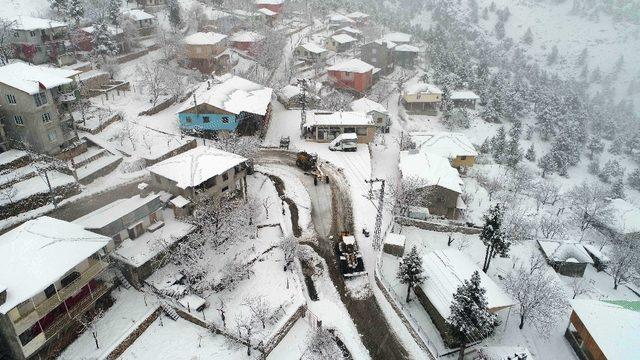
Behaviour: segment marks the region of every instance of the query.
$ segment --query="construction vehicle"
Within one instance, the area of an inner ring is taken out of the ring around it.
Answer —
[[[306,175],[311,175],[314,179],[314,185],[318,186],[318,183],[324,180],[328,185],[329,181],[329,178],[322,170],[318,165],[318,159],[317,154],[313,153],[309,153],[305,151],[297,152],[296,161],[296,166],[303,170]]]
[[[351,278],[368,274],[367,273],[364,268],[364,264],[361,253],[359,251],[356,241],[355,236],[348,232],[342,232],[338,234],[339,240],[336,244],[336,252],[339,262],[340,271],[345,278]]]
[[[332,151],[357,151],[357,141],[358,139],[356,133],[344,133],[337,136],[329,145],[329,149]]]

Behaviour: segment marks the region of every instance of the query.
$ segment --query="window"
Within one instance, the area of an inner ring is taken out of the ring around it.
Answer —
[[[223,116],[222,119],[222,123],[227,124],[229,123],[229,118],[225,116]]]
[[[61,284],[63,288],[69,285],[74,282],[74,281],[80,277],[80,273],[76,271],[74,271],[68,275],[61,280]]]
[[[18,115],[14,115],[14,120],[17,126],[18,125],[24,125],[24,122],[22,116]]]
[[[57,138],[57,136],[55,130],[50,130],[47,135],[50,142],[55,142]]]
[[[223,187],[221,191],[224,192],[226,192],[229,188],[230,187],[226,186],[224,187]]]
[[[368,130],[367,127],[360,127],[356,128],[356,134],[359,136],[366,136],[368,134]]]
[[[463,161],[467,159],[467,156],[461,156],[460,159],[461,160]]]
[[[192,123],[192,118],[189,116],[186,117],[186,122],[188,123]]]
[[[17,102],[15,96],[11,94],[7,94],[6,96],[9,103],[12,104],[16,104]]]
[[[50,298],[56,294],[56,290],[54,284],[50,284],[44,291],[44,292],[47,298]]]
[[[35,37],[36,36],[36,32],[34,31],[30,31],[30,35],[31,37]]]
[[[25,331],[21,334],[19,336],[20,341],[23,346],[28,344],[31,340],[41,333],[41,331],[42,331],[38,322],[36,322],[33,326]]]
[[[47,103],[47,99],[46,94],[45,92],[40,92],[40,93],[33,95],[36,106],[37,107],[41,106]]]
[[[14,37],[18,38],[19,36],[19,34],[16,30],[14,33]]]
[[[49,112],[47,112],[42,114],[42,119],[43,123],[47,123],[51,122],[51,117]]]
[[[371,54],[373,55],[377,54],[377,47],[376,49],[375,47],[371,49]]]
[[[202,53],[202,48],[198,46],[197,48],[196,46],[196,53],[198,54]]]
[[[223,181],[227,181],[229,177],[227,173],[225,172],[226,173],[222,174],[222,177]]]
[[[379,61],[377,59],[376,57],[372,57],[371,60],[372,63],[375,64]]]
[[[204,116],[203,119],[203,123],[210,123],[210,119],[209,116]]]

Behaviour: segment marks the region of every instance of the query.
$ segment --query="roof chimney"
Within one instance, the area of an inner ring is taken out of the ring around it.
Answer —
[[[144,198],[149,195],[151,190],[149,185],[146,183],[142,182],[137,186],[141,198]]]

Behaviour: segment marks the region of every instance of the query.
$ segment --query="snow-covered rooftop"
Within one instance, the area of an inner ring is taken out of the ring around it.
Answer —
[[[337,32],[340,31],[342,31],[349,33],[358,35],[363,33],[362,32],[362,31],[349,26],[348,26],[341,28],[335,31]]]
[[[182,208],[189,204],[191,202],[190,201],[182,196],[178,196],[170,200],[171,204],[176,207],[178,208]]]
[[[249,31],[240,31],[235,33],[230,36],[230,41],[235,42],[256,42],[260,41],[264,39],[264,36],[255,32]]]
[[[394,50],[398,52],[408,52],[417,53],[421,50],[418,47],[407,44],[402,44],[395,47]]]
[[[7,298],[5,303],[0,306],[0,313],[5,313],[24,301],[34,296],[62,277],[71,269],[107,245],[112,239],[87,231],[79,225],[45,216],[25,222],[25,223],[0,236],[0,281],[7,289]]]
[[[88,230],[95,229],[100,229],[119,219],[152,202],[159,198],[161,194],[150,194],[142,198],[140,194],[129,198],[119,199],[79,218],[72,222],[79,225]]]
[[[585,263],[592,264],[593,262],[591,257],[581,244],[577,243],[569,243],[553,241],[543,241],[539,240],[538,242],[546,257],[554,261],[563,262]]]
[[[341,23],[354,23],[356,22],[352,19],[344,15],[336,13],[329,15],[329,20],[330,22]]]
[[[155,17],[154,15],[147,13],[142,10],[138,9],[131,9],[123,12],[123,15],[130,17],[134,20],[137,21],[147,20],[150,19],[154,19]]]
[[[354,101],[350,104],[351,110],[358,112],[367,113],[367,114],[373,111],[380,112],[378,113],[388,114],[387,109],[383,105],[373,101],[365,97]]]
[[[247,161],[244,157],[218,149],[206,146],[200,146],[165,160],[148,168],[150,172],[161,176],[176,182],[176,186],[183,189],[197,186],[208,180],[229,170]]]
[[[107,24],[107,30],[110,34],[114,35],[123,33],[123,29],[120,28],[109,24],[108,26]],[[83,31],[90,34],[93,34],[95,30],[95,26],[87,26],[80,29]]]
[[[462,181],[457,170],[451,166],[449,160],[441,156],[415,151],[402,151],[400,154],[400,162],[399,166],[403,177],[408,178],[414,178],[420,180],[424,186],[432,186],[437,185],[458,193],[462,193]]]
[[[610,223],[608,225],[611,229],[621,234],[628,234],[638,232],[640,232],[640,208],[629,202],[623,199],[614,199],[609,203],[612,210],[612,215]]]
[[[416,148],[422,151],[444,157],[450,159],[456,158],[458,156],[477,156],[478,154],[473,145],[464,134],[448,132],[414,132],[409,134],[412,140],[416,144]]]
[[[405,93],[412,94],[424,93],[427,94],[443,94],[442,90],[435,85],[421,82],[414,83],[409,83],[405,85],[404,89]]]
[[[296,96],[301,94],[302,92],[299,86],[293,85],[290,84],[285,86],[281,89],[278,92],[279,96],[285,100],[286,101],[287,101]]]
[[[449,317],[450,313],[450,307],[453,300],[453,295],[459,286],[463,284],[464,280],[469,280],[475,270],[479,273],[481,281],[481,285],[486,291],[487,305],[488,309],[498,309],[512,306],[515,304],[513,300],[468,257],[457,249],[443,249],[423,254],[423,262],[424,273],[428,275],[427,279],[420,286],[436,309],[445,319]]]
[[[45,88],[50,89],[62,85],[72,83],[72,77],[80,73],[80,71],[75,70],[58,68],[43,66],[29,65],[22,62],[17,62],[0,67],[0,82],[17,89],[32,95],[40,92],[41,85]]]
[[[335,125],[344,126],[348,125],[355,126],[360,126],[373,125],[373,118],[369,115],[358,112],[317,112],[312,114],[307,119],[305,126],[312,126]]]
[[[260,13],[266,16],[274,16],[278,15],[278,13],[266,8],[261,8],[257,10]]]
[[[620,304],[595,300],[572,300],[571,303],[574,311],[595,342],[607,359],[635,359],[640,353],[640,342],[637,335],[640,334],[640,312],[636,310],[632,310],[630,306],[624,306]],[[640,303],[636,301],[634,302],[628,302],[636,308]]]
[[[264,116],[266,113],[270,104],[273,91],[272,89],[231,74],[227,74],[213,79],[218,82],[210,85],[206,82],[202,84],[195,92],[195,100],[198,105],[203,104],[208,104],[221,110],[236,114],[243,112]],[[193,96],[183,103],[178,112],[183,112],[193,108],[195,105]]]
[[[277,5],[284,4],[284,1],[286,0],[257,0],[254,2],[258,5]]]
[[[300,45],[301,47],[310,52],[317,54],[321,54],[326,52],[328,50],[323,47],[317,44],[312,42],[308,42]]]
[[[374,40],[373,42],[379,45],[384,46],[388,49],[393,49],[397,47],[398,45],[395,43],[394,42],[383,39],[376,39],[378,40]]]
[[[369,15],[362,12],[356,11],[357,12],[353,12],[346,15],[346,17],[350,18],[354,20],[363,19],[365,19],[369,17]]]
[[[20,16],[12,18],[8,20],[13,23],[11,27],[14,30],[20,30],[29,31],[43,29],[55,28],[66,27],[67,25],[66,23],[49,19],[40,18],[25,16]]]
[[[213,32],[198,32],[188,36],[184,38],[184,43],[191,45],[213,45],[217,44],[227,38],[227,35],[217,33]]]
[[[451,92],[451,97],[450,95],[451,100],[478,100],[481,98],[471,90],[456,90]]]
[[[398,32],[392,32],[394,33],[389,33],[383,36],[382,39],[396,43],[407,43],[411,42],[411,40],[412,36],[410,34]]]
[[[405,245],[406,240],[406,236],[401,234],[392,233],[388,233],[385,238],[384,243],[387,244],[404,247]]]
[[[336,35],[332,35],[331,38],[338,43],[343,44],[349,43],[357,41],[357,39],[347,34],[338,34]]]
[[[331,66],[326,70],[331,71],[338,71],[358,73],[365,73],[371,71],[375,68],[371,65],[359,59],[351,59]]]

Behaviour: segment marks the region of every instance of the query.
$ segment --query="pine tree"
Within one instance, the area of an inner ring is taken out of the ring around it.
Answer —
[[[600,171],[600,164],[598,160],[599,159],[595,159],[589,163],[588,168],[589,173],[593,175],[599,175]]]
[[[482,15],[482,19],[487,20],[489,19],[488,8],[485,7],[483,10]]]
[[[619,155],[622,153],[624,145],[624,139],[620,137],[616,137],[612,142],[608,149],[609,153],[613,154],[614,155]]]
[[[485,138],[484,142],[481,144],[480,149],[480,153],[484,154],[488,154],[492,151],[491,148],[491,139],[489,138]]]
[[[497,204],[489,209],[489,213],[484,215],[484,219],[485,223],[481,232],[480,237],[483,243],[486,247],[483,269],[485,273],[488,271],[490,265],[491,259],[497,255],[504,257],[508,255],[510,243],[505,237],[501,229],[503,217],[503,212],[499,204]]]
[[[529,27],[523,36],[522,40],[525,44],[530,45],[533,43],[533,35],[531,29]]]
[[[542,174],[541,175],[544,179],[547,174],[555,172],[557,169],[556,161],[551,153],[546,153],[538,162],[538,167],[542,170]]]
[[[534,162],[536,159],[536,155],[533,143],[532,143],[526,152],[525,157],[528,161]]]
[[[486,290],[481,285],[481,280],[479,272],[475,271],[469,280],[465,279],[463,284],[459,286],[453,296],[453,301],[450,307],[450,315],[446,322],[451,330],[451,334],[460,344],[459,355],[459,359],[463,359],[467,343],[472,339],[479,337],[484,337],[490,335],[499,324],[499,322],[496,315],[489,312],[487,308],[488,304],[486,297]]]
[[[604,145],[598,136],[592,136],[587,146],[587,147],[589,151],[589,159],[593,159],[594,155],[597,155],[603,152],[604,148]]]
[[[492,153],[494,160],[498,163],[502,163],[504,159],[504,155],[507,147],[506,133],[504,127],[501,127],[496,134],[492,139],[491,144]]]
[[[61,15],[66,13],[67,5],[67,0],[50,0],[50,6],[52,10],[54,10],[57,14]]]
[[[577,62],[578,65],[586,65],[588,56],[588,49],[586,48],[584,48],[581,53],[578,57]]]
[[[108,16],[110,21],[112,25],[118,25],[119,18],[120,14],[120,9],[122,0],[109,0],[108,11]]]
[[[547,58],[547,65],[551,65],[556,63],[558,59],[558,49],[556,45],[554,45],[551,50]]]
[[[507,144],[506,152],[504,154],[504,158],[506,165],[514,169],[522,159],[523,156],[522,151],[520,148],[519,137],[513,137]]]
[[[634,171],[630,173],[627,179],[627,182],[630,187],[638,191],[640,191],[640,169],[635,169]]]
[[[623,170],[621,166],[617,160],[611,159],[604,164],[599,174],[600,179],[605,183],[609,183],[612,178],[616,178],[622,176]]]
[[[615,199],[624,199],[625,197],[624,186],[624,182],[622,177],[619,178],[613,182],[611,190],[611,197]]]
[[[494,28],[495,30],[496,38],[500,40],[504,38],[505,36],[505,25],[503,21],[499,19]]]
[[[413,287],[422,283],[427,277],[423,274],[422,259],[418,253],[415,244],[408,254],[400,261],[397,276],[401,284],[407,284],[407,291],[406,302],[410,302],[410,292]]]
[[[84,5],[82,0],[68,0],[67,14],[70,19],[74,20],[76,27],[79,26],[80,22],[84,16],[85,12]]]
[[[92,41],[94,54],[101,56],[112,55],[117,54],[118,50],[117,44],[115,42],[112,37],[112,35],[104,19],[100,19],[95,23],[93,37]]]
[[[178,28],[181,26],[182,22],[180,7],[177,0],[168,0],[167,3],[168,8],[169,12],[169,20],[171,24],[174,28]]]

